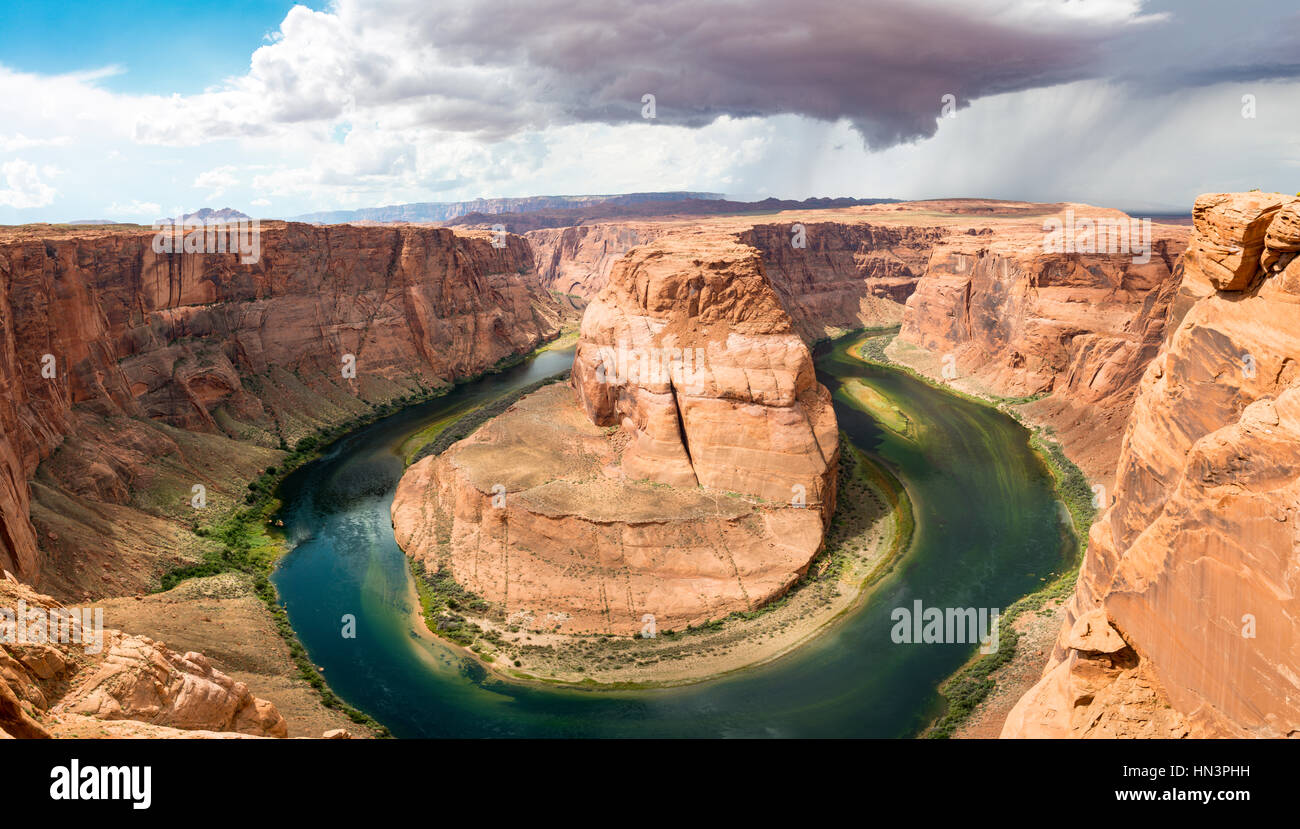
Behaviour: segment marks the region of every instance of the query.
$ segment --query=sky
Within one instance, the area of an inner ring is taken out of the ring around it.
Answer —
[[[1187,210],[1198,193],[1252,189],[1300,192],[1300,10],[1292,0],[1019,0],[413,0],[331,0],[302,4],[256,0],[190,3],[4,0],[0,5],[0,224],[87,219],[145,222],[208,205],[272,219],[320,210],[490,197],[679,190],[720,192],[739,199],[830,197],[975,197],[1083,202],[1153,213]]]

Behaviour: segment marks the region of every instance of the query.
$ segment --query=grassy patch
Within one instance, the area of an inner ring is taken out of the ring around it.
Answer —
[[[854,378],[843,382],[841,389],[844,395],[857,407],[870,414],[883,427],[908,440],[916,440],[918,436],[918,428],[903,410],[894,405],[890,399],[862,380]]]
[[[482,653],[482,647],[477,640],[486,632],[480,626],[466,617],[466,613],[481,617],[492,616],[501,619],[505,616],[500,609],[456,582],[449,572],[441,568],[433,573],[428,572],[422,562],[412,560],[410,564],[425,621],[430,631],[455,644],[465,647],[477,648],[476,653]]]

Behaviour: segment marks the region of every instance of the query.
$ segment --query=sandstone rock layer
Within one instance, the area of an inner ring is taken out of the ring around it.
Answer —
[[[949,236],[932,250],[924,274],[907,303],[899,340],[922,348],[947,361],[952,375],[989,393],[1014,398],[1045,396],[1024,411],[1031,419],[1052,425],[1071,456],[1094,480],[1108,481],[1119,450],[1119,442],[1140,377],[1162,342],[1165,316],[1181,275],[1179,256],[1188,234],[1183,227],[1153,225],[1149,257],[1131,252],[1046,252],[1042,218],[1033,224]],[[1123,214],[1077,205],[1069,213],[1078,219],[1128,221]]]
[[[253,696],[247,686],[216,670],[202,653],[173,653],[164,644],[109,628],[99,632],[103,637],[59,635],[48,621],[50,610],[69,612],[61,604],[14,581],[0,577],[0,607],[9,612],[0,623],[0,737],[43,738],[60,735],[65,717],[70,720],[70,732],[87,719],[101,722],[126,720],[141,724],[130,735],[147,737],[248,735],[267,737],[286,737],[288,725],[272,703]],[[18,610],[28,617],[19,620]],[[19,634],[18,624],[27,630]]]
[[[261,226],[259,261],[245,263],[239,253],[155,253],[152,232],[129,231],[62,233],[16,229],[0,241],[0,566],[34,582],[44,571],[63,594],[102,590],[90,572],[75,574],[76,564],[132,554],[133,547],[150,547],[159,556],[176,543],[153,500],[162,499],[167,471],[175,472],[175,492],[166,496],[175,513],[194,482],[216,489],[231,472],[248,479],[273,460],[273,449],[368,410],[370,405],[472,375],[511,355],[524,353],[558,332],[559,310],[534,277],[530,246],[520,237],[509,235],[501,248],[486,234],[425,227],[385,228],[267,223]],[[268,448],[264,455],[229,450],[230,464],[220,475],[196,462],[200,434],[215,457],[223,440]],[[145,588],[158,562],[135,561],[121,569],[120,593]],[[40,485],[30,491],[28,484],[44,461]]]
[[[1118,461],[1113,505],[1093,526],[1067,624],[1042,680],[1015,706],[1003,736],[1130,736],[1154,732],[1207,736],[1300,736],[1300,451],[1300,264],[1295,255],[1296,200],[1277,194],[1211,194],[1196,201],[1195,228],[1181,285],[1171,304],[1166,343],[1143,376]],[[1134,654],[1135,667],[1103,677],[1082,667],[1093,659],[1071,630],[1084,618],[1109,626]],[[1168,728],[1147,726],[1170,720],[1165,703],[1181,722]]]
[[[727,236],[666,237],[634,249],[615,265],[608,284],[587,308],[569,386],[553,385],[535,393],[442,454],[419,461],[403,477],[394,500],[393,519],[399,545],[431,570],[441,569],[500,609],[512,623],[534,629],[628,634],[643,630],[649,618],[659,630],[675,629],[758,607],[789,589],[820,550],[825,519],[833,505],[839,435],[827,391],[815,381],[811,357],[767,280],[758,251]]]

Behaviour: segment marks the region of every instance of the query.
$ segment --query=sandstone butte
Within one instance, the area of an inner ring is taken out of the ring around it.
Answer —
[[[1300,246],[1300,200],[1276,193],[1202,195],[1194,206],[1194,229],[1178,287],[1170,301],[1163,347],[1142,375],[1115,470],[1114,502],[1091,528],[1087,552],[1066,621],[1041,680],[1013,708],[1002,731],[1004,737],[1206,736],[1300,737],[1300,471]]]
[[[790,589],[820,549],[824,524],[833,508],[839,437],[828,391],[816,381],[810,354],[766,277],[758,251],[723,233],[660,237],[620,258],[584,315],[569,386],[553,385],[530,395],[448,451],[413,464],[400,483],[391,508],[398,544],[431,572],[442,569],[467,588],[502,608],[510,621],[523,627],[577,633],[636,633],[651,616],[658,629],[677,629],[761,606]],[[666,368],[651,367],[650,359],[665,359]]]

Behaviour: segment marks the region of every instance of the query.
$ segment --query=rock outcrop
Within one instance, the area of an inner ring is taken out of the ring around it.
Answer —
[[[681,486],[704,486],[787,503],[795,493],[808,505],[820,507],[839,444],[828,392],[816,381],[810,356],[766,277],[756,250],[727,239],[715,242],[667,240],[640,248],[619,263],[619,273],[585,313],[572,374],[572,384],[588,417],[599,426],[621,426],[632,438],[622,460],[625,475]]]
[[[810,355],[770,286],[757,251],[727,235],[667,237],[635,249],[615,265],[608,284],[586,311],[569,387],[554,386],[538,391],[442,454],[414,463],[400,482],[392,509],[398,543],[429,570],[442,570],[523,627],[578,632],[636,633],[650,615],[659,629],[679,628],[760,606],[790,589],[820,549],[825,520],[833,506],[839,435],[828,392],[815,379]]]
[[[161,511],[150,499],[182,505],[193,482],[219,489],[222,477],[252,478],[275,458],[275,449],[387,401],[475,374],[510,356],[524,353],[558,332],[559,310],[536,280],[529,244],[515,235],[498,248],[489,234],[424,227],[387,228],[266,223],[260,229],[260,259],[246,263],[240,253],[155,253],[153,233],[134,230],[79,230],[72,234],[15,229],[0,240],[0,565],[31,582],[52,573],[52,588],[65,595],[96,591],[96,578],[74,574],[76,561],[102,561],[141,545],[152,547],[154,559],[176,545],[174,530],[151,519]],[[144,588],[160,562],[131,561],[118,592]],[[228,449],[224,475],[202,468],[197,455],[221,456],[221,441],[266,449],[261,452]]]
[[[99,722],[126,720],[141,724],[132,730],[132,736],[236,736],[285,737],[287,724],[273,704],[252,695],[247,686],[216,670],[202,653],[176,654],[163,644],[112,629],[92,631],[94,626],[64,627],[61,634],[54,619],[71,618],[68,608],[9,578],[0,578],[0,737],[35,738],[63,736],[66,718],[69,736],[81,735],[87,719]]]
[[[1196,203],[1195,228],[1179,289],[1170,306],[1166,343],[1144,373],[1115,471],[1114,504],[1093,526],[1068,619],[1042,680],[1014,707],[1002,736],[1299,736],[1300,732],[1300,476],[1300,282],[1300,201],[1277,193],[1203,195]],[[1100,671],[1097,653],[1112,653],[1120,638],[1129,661]],[[1093,647],[1094,637],[1076,635],[1081,623],[1104,632],[1105,646]]]

